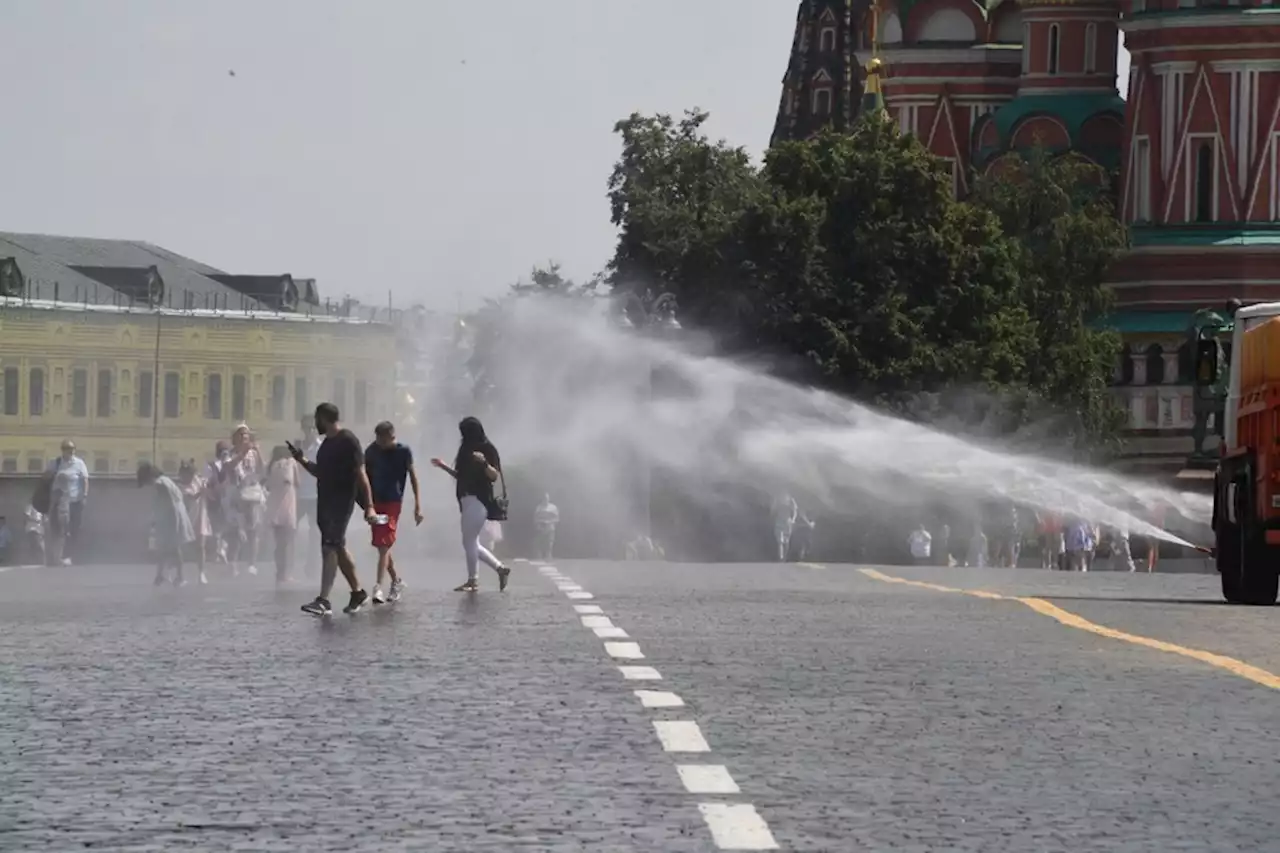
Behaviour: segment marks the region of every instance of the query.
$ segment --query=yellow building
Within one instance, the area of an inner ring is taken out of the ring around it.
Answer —
[[[249,422],[265,448],[297,435],[299,420],[323,400],[337,403],[347,424],[364,436],[394,408],[396,335],[385,310],[380,320],[350,316],[318,303],[313,284],[282,276],[228,276],[214,270],[164,269],[188,261],[145,244],[126,244],[167,262],[147,265],[59,264],[97,286],[93,287],[55,269],[49,253],[25,258],[20,251],[39,241],[74,241],[72,255],[87,243],[118,245],[118,241],[96,241],[0,234],[0,473],[33,473],[43,470],[65,439],[72,438],[93,474],[132,475],[140,461],[153,460],[172,472],[183,458],[209,459],[216,440],[228,438],[236,423]],[[169,285],[170,279],[185,280],[181,291]]]

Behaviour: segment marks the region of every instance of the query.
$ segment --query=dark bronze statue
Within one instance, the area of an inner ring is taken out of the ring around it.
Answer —
[[[1234,329],[1235,312],[1241,307],[1240,301],[1232,299],[1226,306],[1225,316],[1215,309],[1201,309],[1194,315],[1188,336],[1194,361],[1193,392],[1193,459],[1210,457],[1204,446],[1208,433],[1208,417],[1213,415],[1213,432],[1221,439],[1224,434],[1225,405],[1229,387],[1228,343]]]

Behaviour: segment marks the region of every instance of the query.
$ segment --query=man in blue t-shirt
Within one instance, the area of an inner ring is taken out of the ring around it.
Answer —
[[[375,427],[375,441],[365,449],[365,467],[371,487],[376,519],[372,526],[372,544],[378,551],[378,571],[372,598],[375,605],[398,600],[404,587],[403,581],[396,571],[391,551],[395,543],[398,523],[404,495],[406,479],[411,483],[415,502],[414,523],[419,526],[423,520],[420,499],[419,484],[410,448],[397,442],[393,424],[384,420]],[[391,580],[388,596],[384,597],[382,587],[387,574]]]

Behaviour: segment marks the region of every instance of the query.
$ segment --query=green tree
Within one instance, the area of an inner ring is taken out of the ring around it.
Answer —
[[[1035,350],[1027,364],[1025,383],[1040,398],[1074,414],[1067,426],[1073,443],[1106,447],[1114,440],[1125,419],[1107,388],[1120,344],[1118,336],[1097,326],[1112,304],[1112,295],[1105,283],[1106,271],[1128,244],[1127,231],[1115,215],[1109,176],[1102,168],[1072,155],[1053,157],[1038,148],[1021,157],[1006,158],[996,173],[979,182],[972,202],[995,215],[1014,246],[1022,299],[1034,325]]]
[[[1117,341],[1090,325],[1109,307],[1102,276],[1126,238],[1109,207],[1105,175],[1086,163],[1036,154],[983,182],[972,200],[955,200],[948,168],[879,114],[858,122],[848,134],[828,133],[773,148],[758,168],[743,151],[703,134],[706,113],[689,112],[682,120],[634,115],[616,126],[624,149],[609,181],[613,221],[619,230],[618,245],[608,270],[607,284],[651,298],[666,290],[679,298],[682,322],[715,331],[728,351],[782,353],[801,361],[809,377],[832,389],[901,406],[924,395],[946,401],[956,389],[993,391],[984,422],[1015,430],[1050,404],[1070,413],[1066,434],[1073,443],[1088,445],[1112,435],[1120,422],[1107,388]]]

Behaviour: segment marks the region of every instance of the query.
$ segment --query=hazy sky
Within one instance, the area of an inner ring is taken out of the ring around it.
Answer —
[[[604,264],[613,248],[604,183],[619,150],[611,126],[631,112],[710,110],[710,132],[759,152],[770,135],[792,37],[796,0],[466,0],[181,0],[8,0],[0,13],[5,38],[0,67],[6,86],[6,128],[0,146],[9,169],[0,207],[0,229],[148,240],[231,272],[316,277],[323,294],[426,302],[433,308],[471,307],[523,275],[535,264],[558,259],[572,276],[585,278]]]

